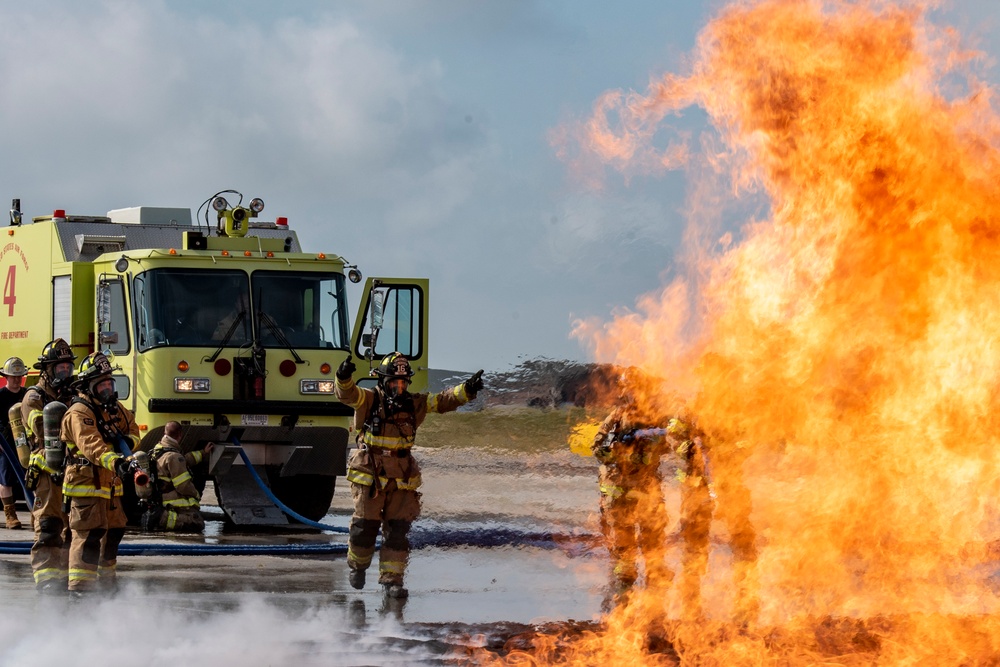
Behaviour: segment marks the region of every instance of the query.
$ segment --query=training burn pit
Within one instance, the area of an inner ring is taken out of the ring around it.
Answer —
[[[676,575],[671,584],[644,586],[642,580],[592,628],[520,638],[503,652],[480,657],[518,664],[983,664],[1000,653],[995,541],[1000,537],[998,488],[1000,332],[1000,118],[992,105],[993,91],[974,74],[982,55],[965,49],[956,31],[936,24],[927,3],[770,1],[734,3],[721,11],[701,33],[688,75],[664,75],[643,94],[607,93],[577,135],[580,159],[595,158],[629,175],[682,167],[694,175],[683,267],[670,282],[609,322],[579,321],[576,333],[600,361],[642,369],[663,384],[641,400],[663,419],[673,414],[664,390],[676,391],[709,441],[717,495],[699,617],[685,614],[681,540],[671,539],[649,558],[665,559]],[[705,110],[713,130],[687,141],[678,135],[664,148],[657,134],[667,116],[695,106]],[[742,573],[730,549],[733,527],[722,520],[727,511],[745,514],[755,534],[756,560]],[[734,224],[719,213],[726,194],[746,209],[763,201],[764,211]],[[736,591],[747,573],[759,606],[753,619],[741,617]],[[680,513],[667,499],[672,521]]]

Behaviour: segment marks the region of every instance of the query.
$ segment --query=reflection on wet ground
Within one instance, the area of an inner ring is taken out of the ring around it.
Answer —
[[[419,451],[424,472],[423,515],[412,532],[413,551],[406,581],[411,597],[403,602],[384,598],[374,575],[362,592],[349,588],[344,553],[311,554],[163,555],[128,555],[118,561],[123,590],[116,598],[83,602],[41,598],[34,591],[27,555],[0,555],[0,579],[7,622],[0,625],[0,664],[37,664],[52,661],[100,664],[129,660],[146,665],[171,665],[196,657],[206,665],[299,665],[440,664],[464,656],[466,647],[489,645],[539,624],[569,620],[590,621],[599,617],[607,564],[606,554],[595,540],[596,489],[592,461],[566,453],[527,456],[469,451]],[[294,528],[251,532],[224,524],[217,508],[205,507],[210,519],[204,536],[168,536],[129,532],[126,544],[217,545],[346,545],[346,534]],[[336,492],[333,507],[323,523],[346,527],[350,516],[350,492],[343,484]],[[2,541],[29,540],[29,532],[0,530]]]

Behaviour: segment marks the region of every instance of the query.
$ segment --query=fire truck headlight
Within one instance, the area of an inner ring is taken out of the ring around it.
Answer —
[[[213,199],[212,206],[215,211],[220,212],[224,211],[229,207],[227,200],[220,196]]]
[[[250,210],[255,214],[259,214],[264,208],[264,203],[262,199],[258,198],[255,198],[250,201],[249,206]]]
[[[334,381],[330,380],[305,379],[300,381],[300,393],[305,394],[334,394]]]
[[[182,393],[207,393],[211,391],[211,382],[209,378],[174,378],[174,384],[175,392]]]

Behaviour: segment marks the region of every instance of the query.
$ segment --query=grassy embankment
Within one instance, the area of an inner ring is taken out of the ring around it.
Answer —
[[[588,420],[588,415],[583,408],[542,409],[519,406],[497,406],[478,411],[466,411],[443,414],[428,414],[418,433],[418,445],[425,447],[470,447],[511,451],[532,452],[555,451],[568,448],[568,439],[575,426]]]

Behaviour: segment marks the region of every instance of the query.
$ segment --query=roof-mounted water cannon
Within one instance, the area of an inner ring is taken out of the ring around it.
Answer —
[[[22,221],[22,214],[20,208],[20,198],[13,198],[10,213],[10,226],[20,226]]]
[[[237,206],[232,208],[223,196],[215,196],[212,201],[212,207],[217,213],[217,228],[220,234],[231,237],[244,237],[249,229],[249,222],[251,218],[255,218],[264,208],[264,201],[259,198],[252,199],[248,207]]]

